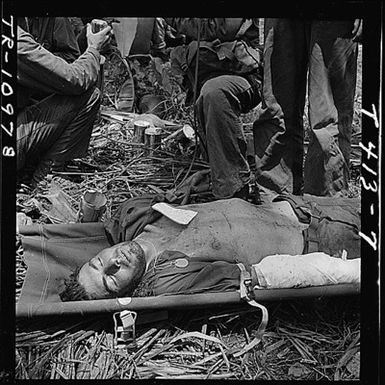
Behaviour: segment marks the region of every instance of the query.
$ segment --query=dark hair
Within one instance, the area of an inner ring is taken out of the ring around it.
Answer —
[[[91,295],[87,293],[83,286],[79,283],[78,278],[79,272],[82,267],[77,267],[64,282],[64,289],[58,294],[63,302],[68,301],[76,301],[96,299]],[[135,241],[131,241],[130,247],[136,255],[138,261],[137,268],[138,269],[137,273],[133,278],[127,285],[124,292],[124,296],[129,296],[133,294],[134,291],[139,284],[145,271],[146,267],[146,262],[144,252],[141,246]]]
[[[58,294],[63,302],[68,301],[72,301],[89,300],[90,297],[85,290],[83,286],[79,284],[78,279],[78,275],[81,267],[77,267],[71,274],[68,279],[65,279],[64,284],[65,288]]]

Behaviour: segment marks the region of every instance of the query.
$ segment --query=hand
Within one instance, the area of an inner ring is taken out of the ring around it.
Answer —
[[[356,42],[362,43],[362,35],[363,23],[363,19],[355,19],[354,22],[353,30],[352,31],[352,39],[355,43]]]
[[[91,22],[91,29],[93,33],[96,33],[102,30],[108,26],[108,25],[107,21],[100,19],[93,19]]]
[[[97,29],[101,29],[99,32],[93,33],[91,24],[87,23],[87,40],[88,46],[96,49],[100,52],[104,46],[109,40],[111,36],[111,32],[112,28],[108,25],[106,21],[100,20],[93,20],[92,23]]]

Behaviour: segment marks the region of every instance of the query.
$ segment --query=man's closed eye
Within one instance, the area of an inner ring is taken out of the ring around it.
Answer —
[[[110,275],[103,275],[102,279],[105,289],[110,293],[111,293],[115,294],[117,291],[117,284],[115,279],[116,278]]]

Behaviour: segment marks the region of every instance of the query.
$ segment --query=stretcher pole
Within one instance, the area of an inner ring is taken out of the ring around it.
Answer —
[[[35,303],[31,304],[19,303],[16,306],[16,318],[32,318],[40,316],[69,315],[84,315],[91,314],[112,313],[125,310],[138,311],[168,309],[180,309],[197,308],[232,305],[242,302],[239,291],[234,291],[230,292],[190,294],[182,295],[167,295],[152,297],[134,297],[98,300],[63,302],[43,303],[39,304]],[[279,301],[300,298],[314,298],[335,296],[356,294],[360,293],[360,284],[339,284],[325,286],[289,289],[259,289],[254,291],[256,301],[261,302]]]

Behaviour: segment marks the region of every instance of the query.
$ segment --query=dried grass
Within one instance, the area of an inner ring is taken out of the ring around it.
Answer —
[[[181,379],[257,379],[261,380],[304,379],[310,380],[357,379],[357,374],[349,366],[359,353],[360,345],[359,312],[358,297],[289,302],[269,305],[271,317],[270,322],[261,344],[241,357],[234,357],[234,352],[238,351],[253,336],[259,316],[246,307],[209,309],[169,313],[168,320],[155,324],[138,324],[136,344],[127,349],[114,347],[112,315],[100,316],[96,319],[82,318],[71,318],[63,320],[40,320],[34,323],[29,322],[19,323],[16,341],[16,370],[18,379],[59,379],[164,379],[168,378]],[[326,315],[320,319],[319,313]]]

